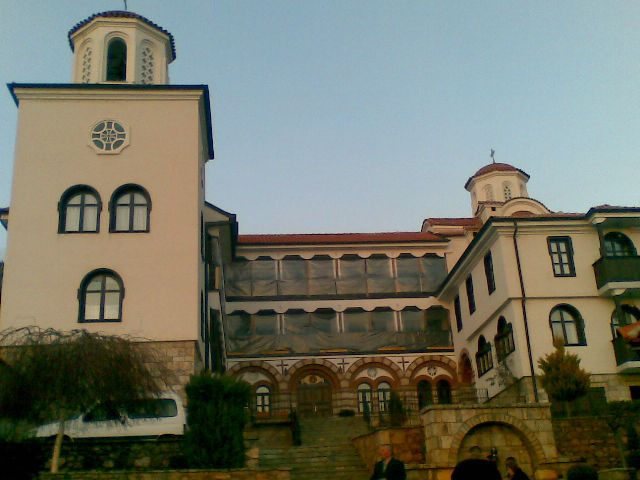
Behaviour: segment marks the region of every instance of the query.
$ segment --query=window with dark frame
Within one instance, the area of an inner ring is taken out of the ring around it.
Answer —
[[[492,255],[490,250],[484,257],[484,268],[487,284],[488,293],[491,294],[495,291],[496,288],[493,268]]]
[[[461,309],[460,299],[459,295],[457,295],[454,300],[454,312],[455,314],[457,331],[459,332],[463,329],[463,325]]]
[[[120,322],[122,319],[122,305],[124,294],[123,282],[115,272],[105,269],[101,269],[90,273],[86,276],[81,283],[78,294],[79,302],[79,316],[78,320],[80,323],[97,322]]]
[[[256,406],[256,413],[259,415],[269,415],[271,411],[271,391],[269,387],[265,385],[261,385],[256,388]]]
[[[562,342],[567,346],[582,346],[586,345],[586,340],[584,330],[584,325],[580,313],[573,307],[569,305],[558,305],[551,310],[550,317],[550,321],[552,332],[553,340]]]
[[[59,205],[59,222],[58,233],[98,233],[101,205],[99,194],[93,188],[86,186],[78,186],[68,189],[62,196]]]
[[[490,342],[487,342],[484,336],[481,335],[478,340],[478,350],[476,354],[476,361],[478,372],[478,376],[481,377],[486,373],[493,368],[493,362],[491,350],[491,346]]]
[[[151,203],[149,195],[142,187],[134,185],[122,186],[114,192],[110,204],[110,231],[115,233],[134,232],[150,232],[150,217]]]
[[[472,314],[475,312],[476,308],[474,293],[473,282],[472,277],[470,274],[465,281],[466,293],[467,293],[469,313]]]
[[[515,350],[515,345],[513,335],[512,323],[507,323],[505,318],[501,316],[498,320],[497,333],[494,339],[497,359],[499,363],[506,358],[511,353]]]
[[[554,276],[559,277],[572,277],[576,275],[573,257],[572,241],[570,237],[548,237],[548,248],[551,259]]]
[[[636,256],[636,250],[631,240],[625,235],[620,232],[609,232],[604,237],[604,248],[606,257],[617,257]]]

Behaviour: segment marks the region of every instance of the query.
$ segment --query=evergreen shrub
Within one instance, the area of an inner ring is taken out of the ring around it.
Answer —
[[[186,388],[188,400],[188,427],[184,439],[183,450],[189,466],[193,468],[238,468],[244,466],[245,454],[243,435],[246,419],[245,406],[249,403],[251,392],[247,383],[228,376],[203,372],[192,377]]]

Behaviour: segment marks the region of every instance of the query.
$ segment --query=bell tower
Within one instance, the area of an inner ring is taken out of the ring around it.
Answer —
[[[129,11],[113,11],[96,14],[77,24],[71,29],[68,35],[70,46],[74,54],[73,83],[163,84],[169,84],[168,66],[175,58],[175,46],[173,37],[169,32],[142,16]]]

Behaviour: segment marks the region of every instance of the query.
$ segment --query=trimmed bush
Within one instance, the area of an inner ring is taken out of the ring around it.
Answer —
[[[238,468],[244,466],[245,458],[245,449],[243,439],[243,432],[246,420],[245,407],[250,399],[250,388],[247,383],[227,376],[204,372],[192,377],[186,388],[188,400],[188,428],[184,438],[184,452],[188,465],[193,468]]]
[[[575,465],[569,468],[567,472],[567,480],[598,480],[598,475],[597,470],[593,467],[589,465],[585,464],[578,464],[580,465]]]

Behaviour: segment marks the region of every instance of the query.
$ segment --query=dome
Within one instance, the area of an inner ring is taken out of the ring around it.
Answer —
[[[524,171],[513,166],[509,164],[503,163],[491,163],[480,168],[474,175],[469,178],[465,184],[465,189],[467,189],[472,180],[480,176],[491,173],[496,172],[518,172],[525,176],[528,181],[529,175]]]

